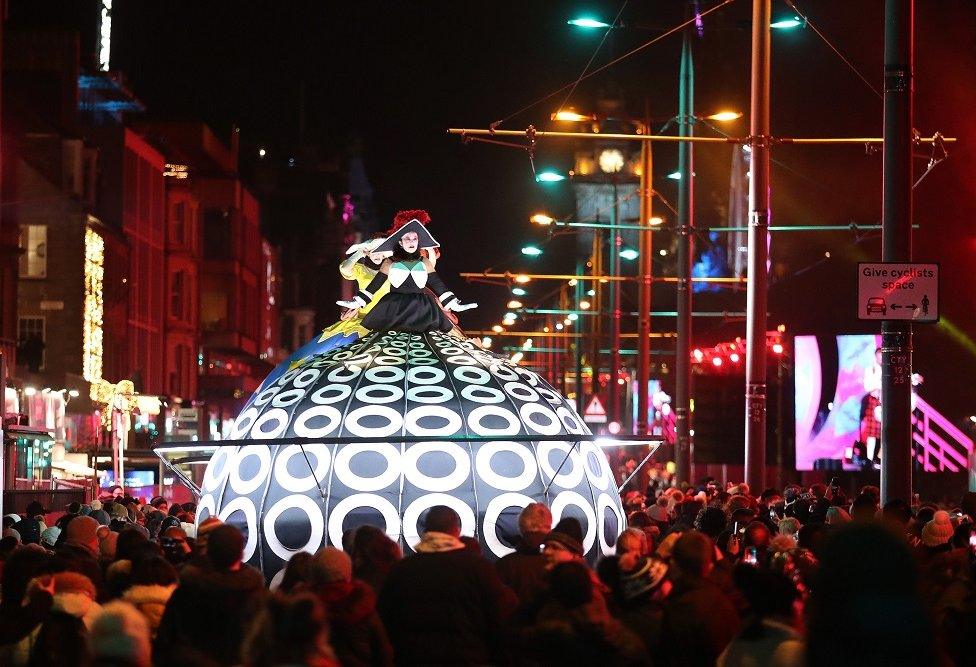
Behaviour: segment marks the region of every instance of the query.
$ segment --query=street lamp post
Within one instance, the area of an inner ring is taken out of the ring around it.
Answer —
[[[616,280],[611,283],[611,308],[612,312],[611,333],[611,366],[609,378],[609,421],[621,423],[619,375],[621,360],[620,354],[621,314],[621,282]],[[612,194],[613,200],[610,256],[611,268],[611,275],[615,278],[619,277],[621,273],[620,261],[621,257],[622,241],[620,234],[616,227],[619,220],[619,203],[618,194],[617,175],[615,172],[612,176]]]
[[[745,445],[745,481],[757,492],[764,488],[766,444],[766,360],[768,231],[770,212],[770,32],[771,0],[753,0],[752,39],[750,143],[751,147],[748,248],[747,319]]]
[[[677,482],[691,482],[691,469],[693,454],[690,424],[691,363],[690,358],[692,331],[692,280],[694,205],[693,162],[693,143],[681,142],[678,147],[679,174],[677,267],[678,275],[677,295],[675,409],[676,440],[675,445],[675,457]],[[691,29],[686,27],[683,34],[679,79],[679,109],[678,113],[679,135],[683,137],[694,136],[694,72],[692,56]]]
[[[653,165],[652,146],[650,142],[644,142],[641,147],[640,208],[640,225],[644,227],[640,232],[640,273],[639,294],[637,381],[638,385],[636,435],[641,436],[649,434],[648,413],[650,405],[649,394],[650,370],[650,340],[653,279],[652,280],[653,236],[651,227],[653,194]],[[645,131],[650,131],[650,114],[649,103],[645,102]]]

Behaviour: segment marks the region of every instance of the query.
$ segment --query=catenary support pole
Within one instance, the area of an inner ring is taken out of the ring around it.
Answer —
[[[768,230],[770,215],[770,38],[771,0],[753,0],[752,29],[751,102],[750,142],[752,153],[750,164],[750,212],[748,236],[747,333],[745,405],[745,480],[757,494],[764,488],[766,451],[766,352],[768,253]]]
[[[650,404],[649,390],[651,357],[650,344],[652,301],[653,234],[650,220],[653,215],[653,165],[652,144],[644,141],[641,145],[640,207],[640,218],[639,225],[644,228],[640,233],[640,270],[638,320],[637,399],[637,420],[634,431],[638,435],[645,435],[649,432],[648,415]],[[649,103],[646,102],[644,127],[646,131],[650,132],[650,116]]]
[[[621,359],[619,351],[620,347],[621,321],[621,295],[622,285],[620,281],[615,281],[609,286],[611,293],[611,346],[609,384],[609,422],[622,423],[621,408],[622,402],[622,391],[619,383]],[[619,202],[617,177],[614,173],[612,188],[613,204],[612,208],[613,222],[614,226],[611,230],[610,254],[611,274],[615,277],[621,276],[620,255],[622,248],[622,239],[616,225],[619,220]]]
[[[882,258],[888,262],[907,262],[912,260],[912,237],[913,61],[913,34],[914,0],[885,0],[884,62],[884,125],[882,219]],[[912,454],[911,395],[912,353],[912,326],[910,322],[884,320],[882,324],[882,370],[881,499],[883,503],[897,499],[911,502],[912,484],[911,458]]]
[[[676,308],[677,312],[676,330],[678,335],[676,348],[675,411],[675,426],[676,430],[675,455],[677,483],[691,482],[692,451],[691,430],[691,365],[690,356],[692,332],[692,280],[694,207],[693,146],[692,142],[681,142],[678,147],[678,170],[680,174],[678,201],[677,271],[678,275]],[[692,31],[686,28],[683,37],[679,76],[679,105],[678,118],[679,136],[692,137],[694,130],[694,70],[692,54]]]

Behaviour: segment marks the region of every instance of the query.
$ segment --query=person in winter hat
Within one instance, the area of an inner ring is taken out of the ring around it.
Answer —
[[[954,531],[949,514],[941,510],[935,513],[931,521],[927,522],[922,531],[921,543],[928,547],[936,547],[948,543],[951,539]]]
[[[616,616],[624,625],[643,641],[650,655],[659,655],[663,614],[663,604],[672,587],[671,583],[667,576],[669,569],[666,561],[651,557],[642,557],[632,554],[621,558],[618,562],[620,573],[620,607]]]
[[[51,593],[53,597],[50,614],[41,626],[31,650],[30,665],[69,665],[86,664],[88,656],[88,632],[102,608],[96,601],[97,592],[94,584],[89,578],[76,572],[60,572],[54,575],[42,578],[38,585]]]
[[[572,517],[563,517],[546,536],[543,542],[543,554],[547,570],[552,570],[557,564],[574,560],[582,561],[584,556],[583,535],[582,528],[578,520]]]
[[[40,544],[41,534],[47,527],[43,520],[43,516],[46,512],[41,504],[37,501],[33,501],[27,506],[26,516],[11,527],[19,533],[24,544]]]
[[[41,535],[41,545],[49,549],[54,549],[62,530],[56,526],[45,528]]]
[[[113,531],[107,526],[103,525],[99,526],[96,534],[99,542],[99,557],[102,563],[107,566],[115,560],[119,533]]]
[[[519,538],[515,545],[515,551],[504,556],[495,563],[495,567],[502,581],[514,591],[520,601],[527,601],[544,586],[545,570],[545,561],[540,549],[545,538],[552,528],[552,513],[544,503],[530,503],[520,513],[518,518]]]
[[[124,665],[128,667],[151,667],[151,657],[150,632],[145,617],[132,605],[124,601],[116,600],[105,605],[91,627],[90,638],[91,654],[96,664],[111,665]]]
[[[108,513],[104,510],[102,502],[98,500],[93,500],[90,505],[91,507],[91,511],[90,516],[97,521],[99,525],[103,525],[107,526],[111,523],[111,518]]]
[[[371,588],[364,583],[353,579],[353,565],[350,556],[342,550],[331,547],[325,547],[317,552],[308,564],[306,588],[318,596],[323,603],[330,628],[331,642],[336,655],[344,666],[393,665],[393,650],[382,622],[376,610],[376,598]]]
[[[99,554],[99,541],[97,536],[97,532],[99,527],[97,521],[89,516],[77,516],[69,522],[63,532],[65,544],[71,544],[83,547],[97,557]]]

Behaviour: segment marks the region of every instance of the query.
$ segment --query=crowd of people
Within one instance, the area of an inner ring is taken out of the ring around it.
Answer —
[[[707,478],[694,488],[652,484],[645,493],[630,491],[622,498],[629,524],[616,541],[616,554],[588,563],[580,521],[566,515],[555,523],[545,503],[528,504],[518,516],[519,536],[514,552],[494,562],[482,557],[478,540],[463,533],[455,510],[439,505],[425,513],[421,540],[406,557],[381,528],[366,525],[344,533],[341,546],[295,554],[271,587],[258,570],[242,562],[246,538],[237,527],[210,517],[195,526],[194,506],[124,497],[73,505],[48,528],[44,508],[34,503],[24,515],[5,515],[0,550],[0,663],[4,665],[268,665],[677,665],[964,665],[972,661],[971,632],[976,626],[976,494],[966,494],[957,508],[892,501],[880,507],[878,488],[868,486],[849,499],[836,488],[819,484],[753,493],[744,483],[723,488]]]

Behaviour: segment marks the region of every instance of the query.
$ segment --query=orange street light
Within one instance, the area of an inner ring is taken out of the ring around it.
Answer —
[[[555,121],[576,122],[595,120],[595,116],[581,114],[571,109],[557,111],[551,114],[551,120]]]
[[[543,213],[536,213],[530,217],[530,221],[533,223],[545,226],[551,225],[555,220],[550,216]]]
[[[740,112],[728,110],[724,110],[704,117],[708,120],[723,122],[727,122],[737,120],[744,115]]]

